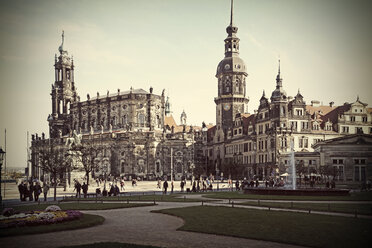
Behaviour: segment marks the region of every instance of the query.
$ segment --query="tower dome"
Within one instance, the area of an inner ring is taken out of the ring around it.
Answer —
[[[236,35],[238,28],[233,23],[233,1],[231,1],[231,8],[230,23],[226,30],[228,37],[224,40],[225,44],[225,58],[218,64],[217,68],[216,77],[218,77],[222,74],[229,73],[239,73],[243,74],[247,76],[245,63],[239,56],[239,45],[240,39]]]

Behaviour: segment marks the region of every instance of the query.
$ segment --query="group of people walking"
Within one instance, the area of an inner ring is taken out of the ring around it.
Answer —
[[[35,182],[35,185],[33,181],[29,181],[31,182],[23,181],[18,185],[18,188],[20,196],[20,200],[22,201],[26,201],[28,197],[29,202],[30,201],[39,201],[39,197],[41,193],[44,193],[44,201],[47,201],[47,196],[50,186],[46,183],[43,184],[43,187],[41,187],[40,182]]]

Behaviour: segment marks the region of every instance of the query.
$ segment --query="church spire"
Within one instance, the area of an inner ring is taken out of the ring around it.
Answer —
[[[230,26],[233,26],[233,0],[231,0],[231,9],[230,22]]]
[[[280,58],[278,61],[278,74],[276,78],[276,83],[277,83],[276,87],[277,89],[282,87],[282,79],[280,73]]]

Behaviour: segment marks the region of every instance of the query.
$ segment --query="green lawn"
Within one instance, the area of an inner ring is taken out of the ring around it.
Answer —
[[[146,206],[152,206],[155,204],[149,203],[93,203],[81,202],[77,203],[73,202],[65,202],[67,203],[62,203],[57,205],[63,210],[103,210],[121,208],[139,207]],[[45,203],[47,204],[39,204],[25,205],[11,206],[16,210],[20,211],[24,211],[45,210],[48,206],[52,205],[56,205],[54,204],[48,203],[50,204]]]
[[[241,191],[238,192],[234,191],[235,192],[219,192],[207,193],[203,196],[207,198],[222,199],[251,199],[274,200],[303,200],[326,201],[368,201],[372,201],[372,191],[368,192],[358,192],[352,193],[348,196],[296,196],[274,195],[263,195],[249,194],[245,194]]]
[[[46,225],[32,226],[20,227],[16,227],[4,229],[0,229],[0,237],[5,237],[18,235],[33,234],[37,234],[51,232],[62,231],[66,230],[79,229],[93,226],[98,225],[103,223],[105,219],[101,216],[88,214],[84,214],[80,219],[69,221],[54,224]]]
[[[155,211],[180,217],[185,220],[185,224],[179,229],[181,230],[216,234],[271,241],[315,247],[369,247],[372,241],[372,220],[320,215],[314,214],[292,213],[284,212],[224,207],[197,206],[193,207],[170,209]]]
[[[161,247],[150,246],[140,245],[124,243],[112,242],[102,242],[98,243],[88,244],[83,245],[69,246],[64,246],[59,248],[62,248],[103,248],[159,248]]]
[[[260,206],[280,208],[290,208],[304,210],[326,211],[330,212],[353,213],[357,212],[359,214],[372,215],[372,204],[365,204],[331,203],[330,204],[324,203],[306,203],[274,202],[262,202],[258,203],[258,201],[250,202],[238,203],[240,205]]]
[[[73,197],[69,197],[64,199],[63,201],[97,201],[110,201],[153,201],[174,202],[199,202],[202,200],[188,198],[188,196],[183,194],[160,195],[148,194],[144,194],[144,195],[122,196],[103,197],[93,198],[94,197],[88,198],[80,198],[80,199]]]

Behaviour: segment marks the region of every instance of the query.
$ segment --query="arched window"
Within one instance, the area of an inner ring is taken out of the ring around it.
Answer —
[[[138,116],[138,123],[139,127],[144,127],[145,125],[145,117],[143,113],[139,113]]]
[[[127,124],[127,117],[125,114],[122,118],[122,123],[123,125]]]
[[[237,80],[235,85],[236,89],[235,88],[236,93],[239,93],[240,92],[239,87],[239,81]]]

